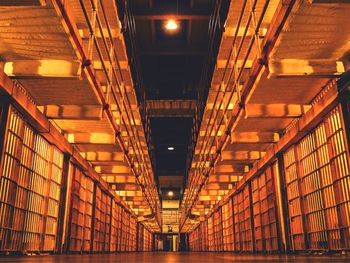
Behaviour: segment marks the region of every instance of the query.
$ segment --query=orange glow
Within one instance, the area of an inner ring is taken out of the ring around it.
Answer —
[[[178,25],[176,21],[174,19],[170,19],[166,22],[165,27],[168,31],[176,31],[174,30],[178,29]]]

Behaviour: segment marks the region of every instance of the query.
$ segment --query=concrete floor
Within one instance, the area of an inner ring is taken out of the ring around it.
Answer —
[[[313,256],[291,255],[248,255],[250,254],[239,255],[228,253],[210,253],[206,252],[176,253],[167,252],[149,253],[145,252],[145,253],[138,252],[138,253],[105,254],[85,255],[58,255],[11,257],[0,257],[0,262],[12,262],[45,263],[60,263],[75,262],[79,263],[100,262],[114,262],[112,263],[121,262],[138,262],[136,263],[147,262],[173,263],[182,262],[180,263],[197,262],[203,263],[210,262],[279,262],[350,262],[350,257],[337,255],[329,256]]]

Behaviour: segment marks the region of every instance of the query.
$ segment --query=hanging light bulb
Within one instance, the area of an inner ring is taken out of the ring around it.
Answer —
[[[170,31],[173,31],[177,29],[178,27],[178,26],[177,22],[173,19],[170,19],[166,22],[165,27],[166,29]]]

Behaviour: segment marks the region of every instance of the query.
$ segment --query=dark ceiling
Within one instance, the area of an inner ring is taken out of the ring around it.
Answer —
[[[131,4],[136,26],[136,37],[138,58],[146,91],[146,100],[196,100],[198,85],[208,44],[208,27],[212,4],[211,0],[172,0],[168,1],[160,0],[131,0]],[[151,118],[152,141],[154,146],[155,168],[155,176],[184,175],[189,144],[191,136],[191,129],[193,125],[192,118],[186,117],[155,117]],[[165,22],[170,18],[175,19],[179,26],[177,32],[168,32],[165,28]],[[175,151],[170,151],[166,148],[173,146]],[[164,189],[170,185],[160,185]]]
[[[193,125],[192,118],[166,118],[163,117],[159,118],[151,118],[151,126],[153,141],[155,148],[157,175],[182,175],[184,172],[186,160],[191,133],[191,128]],[[174,150],[168,150],[168,147],[174,147]]]

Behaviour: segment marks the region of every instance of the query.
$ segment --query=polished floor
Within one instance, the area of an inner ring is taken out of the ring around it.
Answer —
[[[33,256],[11,257],[0,257],[0,262],[47,263],[61,263],[75,262],[79,263],[102,262],[136,262],[140,263],[143,262],[178,263],[198,262],[202,263],[211,262],[333,262],[350,262],[350,257],[342,255],[334,255],[330,256],[320,255],[254,255],[247,254],[241,255],[227,253],[192,252],[190,253],[167,252],[143,253],[139,252],[137,253],[105,254],[85,255],[51,255]]]

